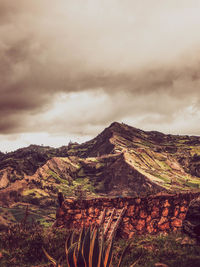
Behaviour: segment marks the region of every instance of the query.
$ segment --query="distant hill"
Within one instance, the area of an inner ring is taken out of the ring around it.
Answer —
[[[56,148],[32,145],[6,154],[0,152],[0,201],[1,205],[15,205],[15,203],[30,203],[45,207],[51,205],[56,206],[56,198],[58,191],[62,191],[65,196],[75,196],[78,191],[86,193],[87,197],[110,196],[136,196],[153,194],[163,192],[200,191],[200,137],[191,136],[168,135],[154,131],[144,131],[124,124],[114,122],[95,138],[82,144],[72,143],[67,146]]]

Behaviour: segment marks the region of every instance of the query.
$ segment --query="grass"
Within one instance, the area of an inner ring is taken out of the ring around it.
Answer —
[[[42,225],[46,226],[50,226],[55,221],[55,217],[56,209],[55,207],[51,205],[51,206],[47,208],[45,206],[44,208],[29,204],[28,207],[28,213],[29,215],[27,219],[27,222],[30,223],[33,221],[37,221],[38,222]],[[24,214],[26,209],[26,205],[17,205],[14,207],[10,208],[0,207],[0,212],[3,218],[4,218],[10,223],[18,223],[24,218]]]
[[[153,267],[157,263],[161,263],[165,264],[170,267],[196,267],[200,266],[200,244],[196,244],[195,241],[190,239],[189,237],[182,233],[172,233],[168,235],[162,234],[156,235],[136,236],[132,241],[129,250],[126,255],[123,262],[122,267],[128,267],[135,263],[134,267]],[[119,252],[126,245],[127,241],[123,239],[119,239],[115,246],[115,255],[117,259],[119,256]]]
[[[185,234],[179,232],[177,233],[150,235],[142,235],[133,237],[131,240],[127,241],[126,239],[118,238],[114,243],[114,262],[113,266],[115,266],[119,259],[123,250],[127,245],[130,241],[130,245],[122,263],[122,267],[130,267],[134,262],[136,267],[153,267],[157,263],[163,263],[170,267],[195,267],[200,266],[200,244],[191,239]],[[42,250],[43,246],[57,261],[61,256],[65,255],[64,248],[65,240],[69,233],[69,230],[63,229],[55,229],[43,227],[40,225],[34,223],[32,224],[15,224],[6,230],[0,233],[0,260],[0,267],[15,266],[25,267],[37,265],[41,266],[46,265],[48,261]]]
[[[58,258],[64,253],[64,246],[68,231],[64,229],[56,229],[46,228],[41,226],[37,224],[26,224],[24,227],[20,224],[16,224],[11,227],[5,231],[0,233],[0,252],[2,256],[0,259],[0,267],[17,266],[26,267],[40,264],[44,264],[48,263],[48,262],[42,250],[42,247],[46,248]]]
[[[26,196],[31,195],[37,197],[35,198],[40,198],[44,196],[48,196],[49,194],[45,192],[46,191],[40,189],[34,188],[35,189],[30,189],[23,191],[23,195]]]

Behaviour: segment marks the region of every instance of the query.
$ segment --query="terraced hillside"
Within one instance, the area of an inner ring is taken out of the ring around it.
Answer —
[[[193,191],[199,191],[200,185],[200,137],[190,136],[167,135],[154,131],[146,132],[127,125],[114,122],[95,138],[82,144],[73,143],[57,149],[48,147],[32,146],[18,150],[14,152],[0,155],[0,203],[5,206],[15,205],[17,203],[27,203],[41,207],[56,206],[56,196],[60,190],[66,196],[75,196],[80,197],[80,193],[87,197],[110,196],[132,196],[153,194],[164,191],[179,192],[188,190]]]

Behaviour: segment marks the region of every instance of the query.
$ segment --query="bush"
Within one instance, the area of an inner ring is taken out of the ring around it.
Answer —
[[[52,253],[54,253],[56,258],[59,258],[64,252],[64,248],[65,240],[67,236],[69,231],[65,229],[59,229],[45,228],[40,225],[36,223],[30,224],[14,224],[4,231],[0,233],[0,251],[3,251],[3,256],[0,263],[1,266],[6,266],[10,265],[15,264],[14,266],[29,266],[28,263],[35,264],[43,262],[46,264],[47,260],[42,250],[42,247],[47,248]],[[6,265],[3,265],[5,261]]]

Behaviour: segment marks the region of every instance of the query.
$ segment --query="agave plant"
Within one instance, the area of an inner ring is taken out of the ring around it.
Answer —
[[[90,227],[87,229],[83,228],[81,231],[77,242],[74,241],[74,231],[68,237],[65,244],[66,262],[61,263],[50,256],[43,247],[43,250],[48,259],[55,265],[53,266],[62,267],[66,266],[69,267],[112,267],[113,252],[113,248],[114,236],[105,243],[104,235],[103,231],[101,231],[97,228],[91,229]],[[120,267],[123,258],[128,245],[124,250],[119,260],[117,267]]]

